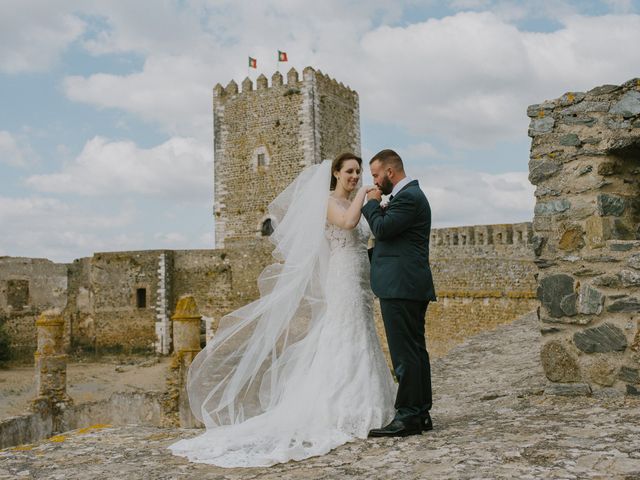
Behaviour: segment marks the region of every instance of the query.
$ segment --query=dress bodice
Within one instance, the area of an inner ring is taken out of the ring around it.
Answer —
[[[366,249],[370,234],[370,231],[367,223],[362,217],[356,227],[351,230],[344,229],[332,224],[327,223],[325,226],[325,237],[329,240],[330,248],[332,252],[337,249],[355,248],[356,249]]]

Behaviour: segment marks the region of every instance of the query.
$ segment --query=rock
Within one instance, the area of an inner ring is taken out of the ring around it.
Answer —
[[[604,95],[615,92],[616,91],[620,89],[621,87],[617,85],[613,85],[608,84],[597,87],[596,87],[587,92],[587,95],[593,96]]]
[[[542,181],[554,175],[561,170],[561,166],[558,162],[546,160],[531,160],[529,163],[529,181],[534,185],[536,185]]]
[[[635,245],[634,243],[623,242],[617,243],[613,242],[609,244],[609,249],[613,251],[627,251],[632,249]],[[637,267],[632,267],[635,268]]]
[[[608,194],[600,194],[597,198],[597,206],[599,214],[603,216],[621,216],[625,209],[625,200],[621,197]]]
[[[594,276],[601,275],[604,273],[601,271],[586,267],[583,267],[573,272],[573,275],[576,276],[582,277],[587,276]]]
[[[559,138],[559,144],[565,146],[578,146],[582,143],[579,138],[576,134],[570,133],[571,134],[566,134]]]
[[[640,383],[640,370],[631,368],[624,366],[620,369],[618,376],[618,380],[619,379],[627,383],[637,384]]]
[[[627,265],[637,270],[640,270],[640,254],[632,254],[627,260]],[[631,248],[631,244],[628,244],[624,246],[628,246],[627,250]],[[611,245],[610,248],[612,247]]]
[[[563,313],[567,316],[575,316],[578,312],[576,303],[577,297],[576,293],[572,293],[565,296],[561,299],[560,303],[560,307]]]
[[[582,101],[586,97],[585,93],[581,92],[568,92],[558,99],[559,105],[562,106],[576,104]]]
[[[580,289],[578,299],[578,312],[582,314],[591,315],[599,315],[602,311],[605,298],[604,294],[588,285],[583,285]]]
[[[561,123],[572,125],[580,125],[591,126],[596,123],[596,119],[592,117],[581,115],[573,114],[575,115],[570,115],[561,117]]]
[[[625,312],[640,312],[640,302],[637,298],[627,297],[616,301],[612,303],[607,307],[607,311],[612,313]]]
[[[610,108],[609,112],[615,114],[620,114],[626,117],[630,117],[640,113],[640,92],[634,90],[630,90],[623,95],[617,103],[616,103]]]
[[[627,270],[622,270],[617,274],[623,286],[627,287],[632,286],[640,286],[640,273],[635,271]]]
[[[580,103],[570,106],[560,111],[560,115],[565,116],[581,113],[592,112],[604,112],[608,111],[611,105],[609,101],[584,101]]]
[[[627,385],[626,388],[626,393],[629,395],[637,396],[640,395],[640,389],[637,388],[631,385]]]
[[[564,199],[555,200],[546,202],[537,202],[534,211],[535,215],[550,215],[564,212],[570,208],[571,204],[568,200]]]
[[[609,387],[615,383],[618,370],[618,365],[608,356],[599,356],[590,361],[586,362],[585,369],[588,377],[592,382],[602,386]]]
[[[540,118],[535,118],[531,120],[528,132],[528,135],[531,137],[549,132],[553,129],[555,122],[554,118],[551,116],[545,116]]]
[[[585,244],[583,237],[584,232],[580,226],[573,226],[564,231],[559,241],[558,246],[561,250],[570,251],[581,249]]]
[[[538,235],[534,235],[532,238],[532,245],[535,256],[540,256],[543,247],[546,242],[546,238],[544,236]]]
[[[548,385],[543,392],[548,395],[569,396],[582,396],[591,394],[591,389],[589,385],[584,383],[557,383]]]
[[[540,104],[536,104],[528,106],[527,111],[527,116],[534,118],[540,118],[549,114],[556,106],[555,102],[547,101]]]
[[[574,281],[571,276],[564,274],[556,274],[545,277],[540,281],[538,289],[538,297],[542,304],[547,310],[552,317],[558,318],[566,315],[565,309],[571,311],[571,307],[569,301],[565,301],[563,306],[560,305],[567,296],[575,295],[574,290]],[[574,309],[575,307],[575,299],[574,301]]]
[[[592,165],[588,165],[586,166],[581,168],[578,172],[578,176],[582,176],[588,173],[589,173],[593,170],[593,166]]]
[[[627,346],[627,339],[622,330],[618,327],[610,323],[605,323],[597,327],[587,329],[581,332],[576,332],[573,337],[574,343],[578,349],[586,353],[605,353],[625,350]]]
[[[617,162],[602,162],[598,167],[597,172],[599,175],[606,176],[613,175],[619,173],[620,168]]]
[[[611,224],[610,219],[597,216],[590,216],[585,223],[586,238],[587,244],[592,248],[599,248],[605,246],[605,241],[611,239]]]
[[[543,346],[541,350],[541,358],[542,364],[546,377],[553,382],[559,382],[563,383],[580,381],[580,370],[576,360],[567,350],[563,344],[559,341],[551,341]]]

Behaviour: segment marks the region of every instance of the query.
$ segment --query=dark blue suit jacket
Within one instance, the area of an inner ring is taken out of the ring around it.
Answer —
[[[417,180],[413,180],[397,193],[389,203],[386,209],[382,209],[378,200],[370,200],[363,207],[362,212],[368,223],[375,238],[375,243],[371,259],[371,286],[374,293],[378,298],[420,300],[436,301],[436,297],[429,262],[429,243],[431,220],[431,212],[428,200],[419,186]]]

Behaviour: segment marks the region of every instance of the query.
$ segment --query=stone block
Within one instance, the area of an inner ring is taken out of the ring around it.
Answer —
[[[581,396],[590,395],[592,391],[590,386],[585,383],[556,383],[548,385],[543,392],[548,395],[567,396]]]
[[[562,234],[558,243],[558,247],[562,250],[569,251],[573,251],[581,249],[585,245],[584,238],[584,232],[582,228],[578,225],[574,225],[567,228]]]
[[[585,223],[585,237],[587,246],[591,248],[600,248],[604,246],[606,241],[610,239],[612,235],[611,222],[605,218],[597,216],[592,216],[587,219]]]
[[[545,344],[541,350],[541,358],[542,364],[546,377],[553,382],[560,382],[564,383],[571,382],[577,382],[581,380],[580,373],[580,369],[576,360],[560,341],[552,341]]]
[[[639,312],[640,312],[640,301],[636,298],[631,297],[627,297],[615,301],[607,306],[607,311],[611,313]]]
[[[617,275],[620,280],[621,284],[625,287],[629,287],[640,286],[640,272],[629,270],[621,270]]]
[[[587,329],[581,332],[576,332],[573,337],[573,341],[577,348],[586,353],[606,353],[625,350],[627,346],[627,340],[623,331],[618,327],[610,323],[605,323],[597,327]]]
[[[538,297],[542,304],[552,317],[558,318],[567,315],[575,310],[575,302],[574,281],[571,276],[564,274],[555,274],[545,277],[540,281],[538,289]]]
[[[538,185],[542,181],[553,176],[561,170],[561,164],[553,160],[537,159],[532,159],[529,163],[529,181],[534,185]]]
[[[528,132],[528,136],[532,137],[546,133],[551,132],[555,124],[555,119],[551,116],[544,116],[540,118],[535,118],[531,120]]]
[[[604,387],[610,387],[615,383],[619,368],[616,359],[606,355],[600,355],[596,357],[587,359],[584,363],[584,367],[586,375],[591,382]]]
[[[561,199],[544,202],[537,202],[534,211],[535,215],[552,215],[564,212],[568,210],[571,206],[571,203],[566,199]]]
[[[625,117],[630,117],[635,115],[640,114],[640,92],[634,90],[630,90],[623,95],[618,102],[613,105],[609,111],[610,113],[623,115]]]
[[[634,269],[639,270],[640,270],[640,253],[636,254],[634,254],[627,258],[627,265]],[[631,246],[632,245],[628,245],[630,250]],[[611,244],[610,248],[614,246],[612,245]]]
[[[619,379],[627,383],[636,384],[640,383],[640,370],[623,366],[620,370],[618,374],[618,379]]]
[[[602,216],[619,216],[623,214],[625,209],[625,200],[621,197],[613,195],[607,194],[600,194],[597,198],[597,205],[598,213]]]
[[[582,285],[579,291],[578,302],[578,312],[587,315],[598,315],[602,312],[605,298],[604,294],[598,290],[588,285]]]
[[[562,136],[559,140],[559,144],[565,146],[578,146],[582,144],[582,143],[580,139],[577,135],[573,133],[569,133]]]

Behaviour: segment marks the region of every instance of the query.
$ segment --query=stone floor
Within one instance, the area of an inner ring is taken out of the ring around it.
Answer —
[[[176,478],[219,479],[404,479],[454,479],[539,478],[570,479],[603,478],[640,479],[640,399],[620,396],[611,393],[590,397],[547,396],[542,393],[545,383],[538,361],[537,325],[534,316],[528,315],[512,324],[473,338],[433,364],[435,399],[433,414],[435,430],[421,436],[398,439],[362,440],[345,445],[325,456],[262,469],[223,469],[201,464],[191,464],[181,458],[171,456],[166,447],[177,439],[195,435],[194,431],[131,426],[114,428],[100,425],[60,435],[38,443],[0,451],[0,479],[172,479]]]

